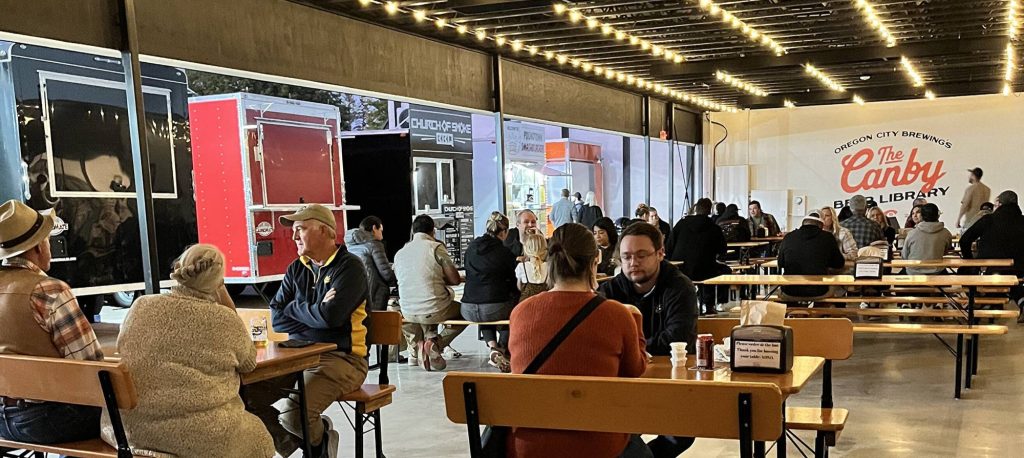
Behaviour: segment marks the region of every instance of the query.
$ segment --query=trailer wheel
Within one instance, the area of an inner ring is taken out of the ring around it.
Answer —
[[[112,294],[113,301],[116,306],[124,308],[127,308],[131,306],[137,297],[141,295],[139,291],[123,291]]]
[[[95,316],[100,314],[101,311],[106,299],[104,295],[96,295],[94,296],[88,296],[83,298],[79,303],[82,312],[90,323],[95,323]]]

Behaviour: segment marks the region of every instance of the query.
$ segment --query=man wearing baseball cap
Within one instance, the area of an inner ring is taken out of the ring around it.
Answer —
[[[778,263],[787,275],[821,275],[828,274],[830,269],[840,269],[844,267],[845,260],[839,248],[835,236],[822,230],[823,223],[818,213],[813,212],[804,217],[800,228],[786,235],[780,245],[778,257]],[[831,294],[828,286],[783,286],[781,295],[784,301],[805,301],[827,297]]]
[[[0,337],[0,354],[9,354],[96,361],[104,359],[94,332],[68,285],[64,282],[46,275],[51,259],[49,235],[55,223],[52,215],[42,214],[18,201],[11,200],[0,205],[0,323],[4,324]],[[0,437],[14,441],[49,444],[84,440],[98,437],[101,408],[94,407],[0,397],[6,428],[0,427]],[[59,425],[51,424],[52,418],[61,418]]]
[[[320,414],[343,394],[357,390],[365,379],[368,370],[365,317],[368,294],[367,279],[361,260],[337,243],[337,225],[333,212],[322,205],[312,204],[292,214],[279,217],[281,224],[292,228],[298,257],[287,269],[279,291],[270,303],[274,331],[289,334],[292,339],[337,344],[338,350],[322,354],[318,365],[304,372],[307,407],[307,418],[301,418],[297,395],[281,399],[281,389],[294,388],[293,376],[287,376],[269,380],[247,389],[249,406],[263,421],[273,437],[276,450],[283,456],[290,456],[301,444],[302,421],[307,424],[314,457],[336,457],[338,448],[339,434],[328,417]]]
[[[969,172],[969,184],[964,193],[957,218],[956,227],[960,228],[963,222],[972,220],[981,209],[982,204],[989,201],[991,195],[991,191],[989,187],[981,182],[983,171],[980,167],[966,170]]]

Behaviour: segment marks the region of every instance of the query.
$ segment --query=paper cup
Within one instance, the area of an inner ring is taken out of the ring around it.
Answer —
[[[673,353],[680,353],[685,354],[687,349],[687,342],[674,342],[670,343],[670,347]]]

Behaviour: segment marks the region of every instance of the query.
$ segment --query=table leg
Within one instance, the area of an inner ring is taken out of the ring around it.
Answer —
[[[766,454],[765,447],[765,442],[761,441],[756,441],[754,444],[754,456],[757,458],[765,458]]]
[[[975,300],[977,286],[968,286],[968,312],[967,323],[972,326],[975,322],[974,318]]]
[[[973,346],[974,339],[971,336],[966,339],[966,354],[964,384],[965,389],[971,389],[972,385]]]
[[[301,428],[303,444],[303,456],[307,458],[312,458],[311,444],[308,424],[307,419],[308,417],[306,396],[304,380],[304,371],[297,372],[297,379],[301,424]]]
[[[977,375],[979,360],[980,335],[974,335],[972,340],[973,340],[973,351],[972,374]]]
[[[955,358],[955,399],[961,399],[961,386],[962,368],[963,346],[963,334],[957,334],[957,344]]]
[[[781,434],[776,443],[777,458],[786,458],[787,454],[787,442],[786,431],[785,427],[786,421],[785,413],[786,409],[786,403],[784,400],[782,404],[783,422],[783,429]]]

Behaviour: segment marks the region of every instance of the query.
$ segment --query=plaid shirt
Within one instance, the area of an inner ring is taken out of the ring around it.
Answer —
[[[859,249],[869,245],[875,241],[882,241],[886,240],[885,236],[880,226],[875,222],[863,216],[854,215],[839,224],[851,232]]]
[[[2,266],[27,269],[46,278],[40,281],[31,294],[30,299],[36,321],[50,336],[55,347],[63,358],[78,360],[103,360],[103,355],[100,345],[90,324],[81,309],[69,286],[62,281],[48,276],[38,267],[29,261],[17,257],[3,260]]]

